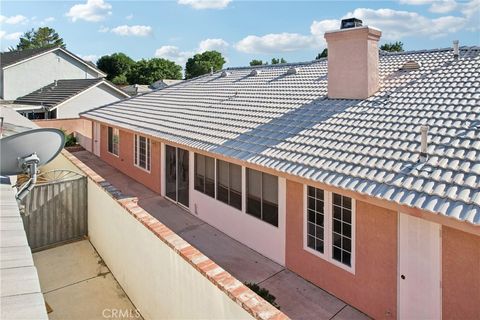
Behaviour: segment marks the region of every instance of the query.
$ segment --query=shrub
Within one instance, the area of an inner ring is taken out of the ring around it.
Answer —
[[[65,143],[64,147],[68,147],[75,146],[77,143],[75,136],[74,137],[73,133],[68,134],[65,129],[61,129],[63,128],[59,129],[64,133],[65,137]]]
[[[276,297],[271,294],[270,293],[268,289],[262,288],[258,285],[254,283],[245,282],[244,284],[253,291],[272,305],[278,309],[280,309],[280,306],[275,302],[276,298]]]

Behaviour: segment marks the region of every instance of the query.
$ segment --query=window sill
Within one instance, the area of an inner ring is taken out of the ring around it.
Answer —
[[[354,265],[350,267],[350,266],[345,265],[337,261],[332,258],[328,258],[328,257],[325,253],[321,253],[309,247],[304,244],[303,249],[305,251],[335,266],[355,275],[355,270]]]
[[[111,155],[115,156],[115,157],[119,158],[119,155],[118,155],[107,150],[107,152]]]
[[[135,164],[134,163],[134,167],[135,167],[145,172],[150,174],[151,172],[151,171],[141,167]]]

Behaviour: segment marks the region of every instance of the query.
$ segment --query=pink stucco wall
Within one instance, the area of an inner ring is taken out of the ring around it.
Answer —
[[[442,282],[443,292],[443,319],[460,319],[467,320],[480,319],[480,236],[467,233],[452,228],[444,227],[442,231],[442,270],[443,278]]]
[[[287,188],[286,233],[286,266],[294,272],[376,319],[392,319],[396,317],[397,295],[397,213],[386,209],[356,200],[356,251],[355,274],[346,271],[319,257],[308,252],[303,249],[303,218],[303,186],[299,183],[287,181]]]
[[[160,173],[160,168],[161,164],[160,157],[160,142],[151,139],[151,170],[148,172],[134,165],[134,134],[120,129],[120,136],[119,155],[118,157],[108,152],[108,133],[107,126],[102,124],[101,127],[101,138],[100,155],[101,159],[118,169],[125,174],[136,180],[157,193],[161,192]]]

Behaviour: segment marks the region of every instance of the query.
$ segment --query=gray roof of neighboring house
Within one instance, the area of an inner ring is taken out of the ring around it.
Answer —
[[[24,49],[26,50],[4,52],[0,53],[0,64],[2,68],[16,63],[48,51],[49,51],[53,49],[52,47],[43,47],[45,48]]]
[[[380,55],[381,89],[373,96],[365,100],[327,99],[327,61],[323,59],[306,63],[227,69],[228,75],[222,78],[221,72],[196,78],[164,89],[91,110],[81,115],[88,118],[119,126],[206,151],[238,159],[348,190],[451,217],[474,224],[480,223],[480,47],[462,47],[459,60],[454,60],[451,48]],[[423,123],[429,126],[428,162],[419,166],[420,127]],[[421,64],[420,70],[399,71],[403,64],[413,59]],[[287,75],[286,71],[293,66],[299,70],[296,74]],[[252,68],[261,71],[255,76],[249,76]]]
[[[53,46],[55,47],[50,47],[27,49],[19,51],[9,51],[0,53],[0,67],[4,68],[17,63],[34,57],[50,51],[61,50],[77,59],[78,61],[82,62],[90,68],[95,70],[101,75],[106,75],[105,73],[96,67],[96,65],[89,61],[86,61],[64,48],[57,46]]]
[[[72,97],[99,83],[104,81],[103,77],[94,79],[77,79],[59,80],[55,83],[50,84],[33,92],[22,97],[17,98],[14,102],[14,104],[31,105],[42,105],[47,108],[52,108]]]

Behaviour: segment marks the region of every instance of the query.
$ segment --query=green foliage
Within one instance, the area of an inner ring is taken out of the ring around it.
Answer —
[[[77,143],[77,141],[73,133],[68,134],[66,130],[62,128],[59,129],[64,133],[65,139],[65,143],[64,147],[68,147],[75,146]]]
[[[116,85],[128,85],[128,81],[125,74],[122,74],[115,77],[111,80],[112,83]]]
[[[101,57],[97,62],[97,67],[104,72],[107,73],[107,80],[114,81],[112,80],[120,76],[119,80],[126,80],[126,75],[130,70],[135,63],[130,57],[125,54],[120,52],[121,53],[114,53],[111,55],[106,55]],[[120,84],[128,84],[126,83],[117,83]]]
[[[63,40],[59,35],[53,28],[45,27],[39,27],[37,30],[33,29],[24,33],[20,38],[18,43],[15,48],[11,47],[9,51],[19,51],[27,49],[50,47],[60,46],[65,48],[65,44]]]
[[[401,41],[397,41],[393,43],[386,43],[380,46],[380,49],[384,51],[393,52],[402,52],[404,51],[403,47],[403,43]]]
[[[255,283],[245,282],[244,284],[253,291],[272,305],[278,309],[280,309],[280,306],[275,302],[276,298],[276,297],[271,294],[270,293],[268,289],[262,288],[258,285]]]
[[[148,60],[143,59],[136,62],[132,65],[126,76],[128,83],[133,84],[141,84],[148,85],[158,80],[165,79],[182,79],[182,68],[178,65],[172,61],[161,58],[153,58]]]
[[[276,64],[280,64],[287,63],[287,61],[283,58],[277,59],[279,58],[273,58],[271,59],[271,63],[272,65]]]
[[[206,51],[200,54],[196,54],[191,58],[189,58],[186,64],[185,69],[185,78],[188,79],[203,75],[209,73],[211,70],[216,71],[221,70],[226,62],[221,53],[217,51]]]
[[[250,61],[250,66],[264,65],[262,64],[264,64],[262,60],[261,60],[254,59]]]
[[[318,60],[319,59],[328,57],[328,50],[326,47],[323,51],[316,56],[315,60]]]

